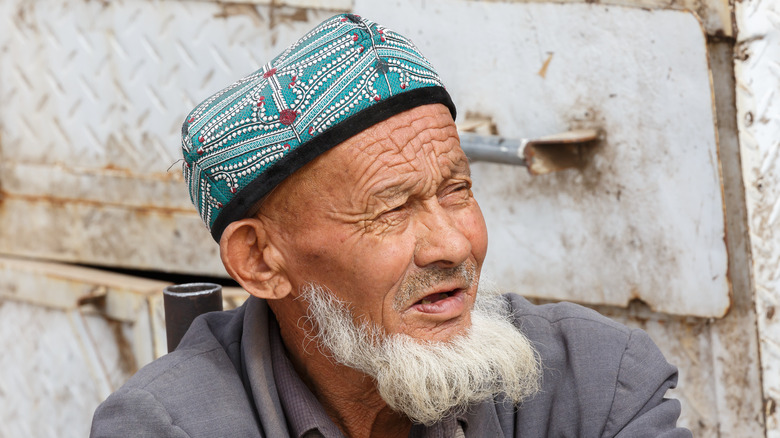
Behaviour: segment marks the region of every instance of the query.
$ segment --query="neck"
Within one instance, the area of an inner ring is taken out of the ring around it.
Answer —
[[[269,304],[276,315],[283,341],[290,359],[297,373],[316,397],[332,420],[340,429],[345,436],[355,438],[375,438],[408,436],[412,424],[408,418],[390,409],[377,392],[374,379],[359,371],[334,362],[320,352],[316,345],[312,344],[298,324],[299,316],[288,311],[291,307],[271,300]]]

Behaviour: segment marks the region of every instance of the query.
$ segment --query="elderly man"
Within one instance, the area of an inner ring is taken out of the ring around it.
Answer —
[[[183,126],[184,171],[192,200],[220,246],[222,260],[229,274],[252,296],[235,311],[208,314],[196,320],[176,351],[145,367],[96,410],[92,436],[444,437],[551,436],[689,436],[689,432],[675,427],[681,405],[663,396],[676,383],[676,372],[642,331],[629,329],[578,306],[567,304],[536,306],[520,297],[477,288],[487,245],[486,225],[471,190],[469,163],[459,145],[454,106],[435,71],[408,39],[364,18],[349,14],[328,19],[260,70],[208,98],[189,115]]]

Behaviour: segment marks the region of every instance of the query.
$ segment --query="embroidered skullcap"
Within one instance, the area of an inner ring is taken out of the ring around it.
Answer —
[[[257,71],[213,95],[198,105],[188,116],[182,127],[183,171],[191,199],[217,243],[228,224],[247,216],[254,205],[284,179],[319,155],[365,129],[409,109],[426,104],[443,103],[455,119],[455,108],[436,71],[409,39],[376,23],[352,14],[341,14],[326,20]]]

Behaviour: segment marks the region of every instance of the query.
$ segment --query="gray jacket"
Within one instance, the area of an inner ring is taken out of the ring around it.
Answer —
[[[495,402],[480,403],[468,411],[466,437],[690,437],[691,433],[675,426],[681,407],[678,401],[663,398],[666,391],[676,385],[677,373],[643,331],[625,327],[581,306],[565,303],[536,306],[517,295],[510,294],[505,297],[515,313],[515,323],[533,343],[540,356],[543,368],[542,391],[518,407]],[[273,377],[267,331],[269,311],[264,301],[251,297],[245,305],[233,311],[211,313],[197,318],[176,351],[157,360],[142,369],[98,407],[93,418],[91,436],[208,437],[283,437],[289,435]],[[242,344],[242,332],[259,330],[256,342]],[[244,357],[262,357],[262,361],[245,362]],[[244,318],[248,306],[255,318]]]

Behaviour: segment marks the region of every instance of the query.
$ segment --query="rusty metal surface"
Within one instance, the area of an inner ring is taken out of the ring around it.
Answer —
[[[597,3],[605,5],[617,5],[658,9],[672,9],[693,11],[700,17],[708,33],[714,36],[733,36],[733,29],[731,17],[731,10],[729,0],[600,0],[596,1],[592,0],[473,0],[477,1],[499,1],[503,3]],[[345,9],[353,9],[354,0],[237,0],[231,3],[245,4],[267,5],[271,4],[289,6],[338,10]],[[356,11],[366,13],[359,6]],[[423,0],[417,3],[423,5]]]
[[[537,137],[576,128],[605,127],[606,144],[592,155],[584,170],[531,181],[511,170],[474,166],[481,198],[492,229],[491,272],[506,286],[528,295],[621,305],[639,297],[659,311],[721,317],[728,308],[728,283],[714,130],[703,32],[690,13],[588,5],[448,3],[448,7],[410,2],[397,5],[356,2],[354,7],[415,37],[445,76],[462,113],[488,113],[503,135]],[[178,155],[179,122],[191,104],[267,59],[331,11],[282,8],[202,2],[63,2],[50,5],[19,0],[0,3],[0,16],[9,30],[1,41],[0,100],[9,103],[0,108],[1,151],[0,253],[134,268],[225,275],[213,243],[191,209],[177,170],[167,171]],[[537,236],[534,254],[518,235]],[[488,51],[481,43],[490,32],[499,32]],[[449,53],[454,44],[460,47],[469,62]],[[413,17],[396,15],[412,7],[421,11]],[[672,279],[662,287],[654,279]],[[514,199],[508,213],[505,198]],[[575,44],[590,51],[571,50]],[[563,279],[551,284],[545,278]]]
[[[270,4],[295,5],[293,1],[259,1],[262,5],[201,1],[32,2],[5,0],[0,6],[0,141],[0,252],[92,263],[224,275],[214,245],[190,208],[176,169],[166,172],[178,153],[178,123],[192,103],[253,68],[333,11],[264,6]],[[729,211],[728,203],[740,204],[724,161],[733,303],[728,316],[716,320],[675,317],[635,309],[599,308],[622,322],[647,329],[670,360],[681,368],[682,422],[701,436],[762,436],[764,411],[768,416],[771,436],[777,436],[780,350],[777,317],[777,232],[766,226],[777,207],[777,155],[772,159],[772,144],[755,130],[775,126],[774,94],[756,91],[754,78],[744,72],[739,74],[743,105],[740,120],[745,154],[752,154],[744,165],[751,209],[751,238],[758,258],[755,266],[762,331],[763,365],[767,402],[763,408],[750,280],[745,235],[730,225],[740,221],[740,211]],[[53,283],[36,271],[11,278],[7,262],[0,274],[0,344],[23,322],[31,345],[62,346],[50,354],[22,352],[1,356],[0,372],[0,394],[31,394],[30,400],[0,399],[0,436],[85,436],[92,410],[107,387],[115,387],[139,365],[166,353],[162,295],[98,290],[89,278]],[[751,31],[745,17],[776,20],[769,1],[744,0],[739,52],[746,69],[778,71],[764,41],[765,30]],[[689,8],[698,12],[710,37],[731,34],[727,0],[601,0],[603,4],[625,3],[651,8]],[[460,82],[476,77],[475,86],[503,84],[482,73],[503,64],[480,63],[470,56],[454,67],[434,61],[441,71],[463,70]],[[537,44],[540,48],[533,58],[533,73],[549,82],[560,72],[561,52],[549,53],[536,41],[519,39],[516,44]],[[74,300],[86,292],[107,293],[103,311],[115,318],[113,323],[84,311],[85,323],[76,321]],[[455,13],[462,4],[454,1],[431,15],[420,13],[407,19],[416,43],[429,39],[418,31]],[[507,135],[507,126],[491,107],[499,101],[473,98],[461,116],[487,115]],[[536,25],[520,18],[508,27],[490,30],[472,39],[488,43]],[[591,123],[605,116],[591,110],[588,99],[578,102],[562,122]],[[61,396],[46,413],[51,421],[41,425],[33,401],[40,394]],[[50,377],[52,359],[83,365],[59,370],[57,380],[36,379],[30,369]],[[385,5],[356,0],[356,11],[379,19]],[[73,345],[86,338],[86,333],[98,333],[93,354]],[[323,9],[342,7],[346,0],[299,0],[313,2]],[[92,376],[99,360],[116,374]],[[239,304],[247,294],[240,292],[225,297],[228,306]],[[550,185],[554,186],[587,181],[564,176]],[[619,55],[612,51],[594,54],[594,59],[609,61]],[[436,2],[409,2],[416,10],[435,7]],[[455,48],[451,33],[443,33],[442,43]],[[714,63],[713,71],[729,76],[722,63]],[[705,304],[708,298],[701,295],[690,302]],[[55,408],[72,414],[52,417]],[[611,195],[626,199],[618,186]],[[730,130],[721,128],[721,146]],[[62,407],[72,401],[78,412]],[[449,21],[460,32],[468,27]],[[723,160],[739,159],[736,151]],[[523,120],[516,112],[506,115]]]
[[[88,435],[92,414],[99,403],[112,391],[124,382],[134,370],[134,365],[129,365],[122,350],[125,343],[122,333],[124,324],[105,320],[102,316],[71,310],[52,309],[0,298],[0,347],[3,351],[0,361],[0,437],[83,437]]]
[[[729,0],[594,0],[486,0],[493,1],[520,3],[529,3],[533,2],[544,3],[597,3],[603,5],[611,5],[628,6],[651,9],[671,9],[692,11],[699,16],[708,34],[715,36],[733,36],[733,29],[731,17],[731,9]]]
[[[752,249],[752,273],[755,284],[755,301],[760,340],[767,436],[780,437],[780,331],[780,269],[780,3],[772,0],[746,0],[735,4],[735,16],[739,32],[737,40],[735,65],[739,136],[746,196],[750,242]]]
[[[180,154],[180,123],[190,107],[222,86],[255,69],[316,23],[343,7],[343,1],[287,1],[291,5],[313,5],[331,10],[310,10],[294,7],[170,1],[158,3],[147,1],[92,2],[84,0],[47,2],[0,1],[0,99],[0,212],[0,253],[85,263],[225,276],[214,245],[191,207],[176,162]]]
[[[82,437],[88,435],[92,414],[99,403],[120,386],[139,368],[164,353],[165,345],[156,345],[166,332],[154,321],[150,303],[154,297],[162,297],[162,289],[171,283],[150,280],[69,265],[5,257],[0,257],[0,345],[3,351],[0,363],[0,437],[28,436],[35,437]]]
[[[688,12],[576,4],[512,4],[428,1],[418,11],[419,20],[428,23],[423,30],[403,13],[418,2],[410,1],[388,5],[370,4],[379,20],[403,33],[422,34],[416,43],[439,69],[462,115],[478,114],[491,119],[500,136],[534,138],[574,129],[601,128],[604,138],[587,158],[582,168],[531,178],[523,168],[477,163],[473,167],[476,195],[488,223],[490,242],[484,272],[502,288],[528,296],[624,306],[633,299],[640,299],[659,312],[722,318],[730,306],[723,203],[705,35],[697,19]],[[449,48],[455,46],[463,56],[453,56]],[[356,8],[370,5],[357,1]]]
[[[732,306],[728,315],[712,324],[712,354],[714,361],[719,432],[720,436],[765,436],[765,423],[762,408],[761,368],[759,356],[751,265],[751,258],[747,222],[747,215],[737,132],[736,99],[736,86],[733,70],[734,42],[722,40],[710,43],[710,59],[717,109],[719,144],[724,185],[724,196],[727,218],[727,231],[726,242],[729,249],[729,269],[732,286]]]

